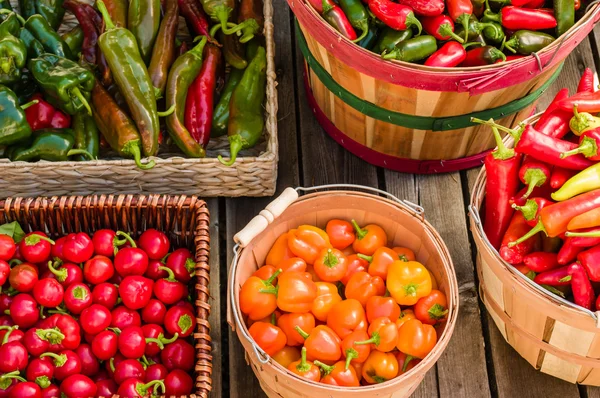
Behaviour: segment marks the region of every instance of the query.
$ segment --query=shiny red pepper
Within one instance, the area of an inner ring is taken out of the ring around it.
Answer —
[[[571,276],[569,275],[568,266],[563,267],[541,273],[534,278],[534,282],[540,285],[559,286],[567,286],[571,284]]]
[[[423,29],[426,33],[433,36],[438,40],[445,41],[451,39],[455,40],[461,43],[465,40],[454,33],[454,23],[450,17],[446,15],[438,15],[431,17],[425,17],[421,18]]]
[[[398,3],[411,7],[414,11],[416,15],[427,17],[440,16],[444,11],[445,5],[443,0],[398,0]]]
[[[447,10],[449,15],[452,19],[455,22],[462,25],[466,36],[467,36],[469,31],[468,26],[470,17],[473,13],[473,6],[471,0],[447,0]],[[468,38],[465,36],[465,40]]]
[[[524,159],[519,172],[519,180],[529,188],[523,197],[527,199],[535,187],[540,187],[549,182],[551,174],[551,167],[545,163],[528,156]]]
[[[538,241],[537,237],[533,236],[523,242],[513,246],[509,246],[509,243],[511,243],[531,230],[531,228],[527,223],[524,216],[520,212],[516,212],[513,216],[510,224],[503,239],[499,252],[501,257],[510,264],[517,265],[522,263],[525,256],[534,251],[535,246]]]
[[[372,13],[389,27],[395,30],[405,30],[416,26],[420,35],[422,28],[420,21],[416,17],[412,8],[401,4],[395,3],[390,0],[368,0],[368,6]],[[470,0],[466,1],[470,3]]]
[[[539,252],[534,252],[525,256],[523,260],[524,265],[528,267],[531,270],[537,273],[548,271],[560,267],[557,257],[557,253]]]
[[[460,65],[465,59],[467,54],[462,44],[455,41],[449,41],[443,45],[440,49],[433,53],[424,63],[426,66],[439,67],[454,67]]]
[[[218,46],[211,44],[207,44],[204,50],[203,63],[201,70],[189,89],[186,101],[184,121],[185,126],[196,141],[204,148],[208,145],[212,125],[213,113],[213,103],[218,73],[221,67],[221,51]]]
[[[569,98],[560,101],[557,105],[559,108],[572,113],[575,105],[577,105],[578,112],[582,112],[595,113],[600,112],[600,91],[596,91],[591,93],[587,92],[578,93]]]
[[[584,132],[580,135],[579,142],[579,146],[572,150],[561,154],[561,157],[567,157],[579,154],[581,154],[590,160],[595,162],[600,161],[600,155],[599,151],[600,143],[600,128],[595,128]]]
[[[558,92],[549,106],[539,120],[535,125],[536,130],[546,135],[556,138],[561,138],[570,132],[570,128],[569,123],[573,115],[572,109],[568,111],[563,110],[558,107],[558,103],[568,98],[569,92],[567,88],[564,88]]]
[[[550,183],[550,187],[556,190],[562,187],[567,181],[579,172],[576,170],[565,169],[560,167],[554,167],[551,177]]]
[[[577,259],[585,269],[590,280],[596,282],[600,281],[600,246],[596,246],[578,254]]]
[[[495,47],[491,46],[484,46],[469,50],[467,52],[465,60],[459,65],[465,67],[481,66],[493,64],[499,62],[497,61],[504,62],[506,59],[506,55]]]
[[[540,211],[545,207],[554,203],[555,202],[545,198],[537,197],[532,199],[528,199],[524,205],[520,206],[515,203],[511,206],[516,210],[521,211],[530,226],[533,227],[537,224]]]
[[[586,249],[583,247],[576,246],[572,243],[574,238],[565,238],[563,245],[559,251],[557,255],[557,259],[560,265],[565,265],[569,264],[576,259],[579,253]]]
[[[594,73],[591,68],[587,67],[585,70],[581,78],[577,89],[577,93],[592,93],[595,91],[594,82]]]
[[[500,23],[506,29],[515,31],[524,29],[537,31],[538,30],[552,29],[557,26],[557,22],[553,14],[539,9],[534,9],[511,6],[502,7],[500,14],[493,14],[490,10],[486,10],[484,14],[486,19]]]
[[[573,245],[577,247],[587,248],[595,246],[600,245],[600,237],[573,236],[566,238],[571,240]],[[592,233],[600,235],[600,227],[592,227],[590,228],[579,229],[575,231],[571,231],[569,232],[582,233]]]
[[[210,38],[208,17],[207,16],[200,4],[197,0],[178,0],[178,4],[181,14],[185,19],[189,27],[191,27],[190,32],[193,32],[197,35],[201,35]]]
[[[25,110],[26,119],[33,131],[50,128],[56,128],[61,129],[70,127],[71,123],[71,116],[66,114],[55,108],[45,100],[41,94],[34,94],[29,101],[38,100],[38,103],[30,106]]]
[[[589,279],[597,281],[600,280],[600,263],[598,263],[599,258],[595,259],[597,265],[592,266],[597,273],[593,278],[589,271],[589,268],[584,265],[578,263],[574,263],[569,266],[568,271],[571,278],[571,285],[575,304],[591,310],[595,297],[594,291]],[[595,277],[599,279],[594,279]]]

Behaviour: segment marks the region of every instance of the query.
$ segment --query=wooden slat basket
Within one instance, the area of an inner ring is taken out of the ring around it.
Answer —
[[[197,329],[193,336],[196,350],[195,381],[195,391],[192,397],[207,398],[211,389],[212,358],[211,350],[210,326],[208,318],[210,312],[209,297],[209,213],[205,202],[194,196],[140,195],[102,195],[98,196],[70,196],[43,198],[10,198],[0,201],[0,224],[14,221],[18,221],[25,232],[36,231],[44,231],[53,239],[65,234],[82,231],[90,234],[99,229],[107,228],[131,232],[136,239],[145,229],[155,228],[166,233],[173,246],[189,248],[195,255],[195,287],[193,295],[197,316]]]
[[[297,38],[299,47],[305,59],[305,86],[309,103],[318,120],[329,135],[349,151],[375,165],[409,173],[435,173],[453,171],[481,165],[486,152],[494,146],[493,137],[483,128],[470,122],[470,117],[493,118],[503,125],[513,127],[519,121],[531,115],[535,102],[560,73],[564,59],[586,36],[600,17],[600,5],[596,4],[566,33],[536,55],[505,63],[480,67],[437,68],[397,61],[388,61],[342,37],[304,0],[287,0],[298,21]]]
[[[123,193],[196,194],[204,197],[225,196],[231,197],[248,196],[270,196],[274,194],[276,184],[278,155],[277,116],[278,105],[274,57],[275,53],[272,0],[264,0],[264,34],[267,56],[267,90],[265,106],[265,127],[263,136],[255,147],[241,152],[233,166],[229,167],[222,165],[216,155],[229,156],[229,144],[226,136],[210,140],[207,150],[207,157],[202,159],[185,158],[176,146],[162,148],[155,160],[156,166],[149,170],[139,170],[132,160],[121,158],[113,152],[101,153],[101,160],[80,162],[11,162],[6,159],[0,159],[0,197],[17,196],[31,197],[38,196],[106,194],[117,192]],[[63,33],[77,24],[76,18],[68,11],[58,32]],[[178,37],[183,40],[190,38],[184,19],[180,16]],[[19,10],[18,0],[9,0],[14,9]],[[83,0],[91,4],[94,0]]]
[[[485,235],[479,213],[485,198],[486,171],[484,166],[474,185],[469,208],[470,216],[470,226],[477,249],[477,267],[480,297],[504,338],[516,351],[534,367],[542,372],[569,382],[595,386],[600,386],[600,312],[593,313],[553,294],[539,286],[502,259],[497,251],[491,245]],[[539,119],[539,114],[524,122],[532,123]],[[505,143],[512,148],[513,142],[512,138],[506,138]]]
[[[423,217],[423,209],[409,202],[401,201],[385,192],[365,187],[346,185],[309,188],[288,188],[233,238],[237,244],[228,282],[228,322],[237,335],[246,351],[246,357],[260,383],[261,387],[270,398],[331,398],[364,397],[396,398],[407,397],[416,389],[429,369],[434,366],[449,342],[457,319],[459,302],[457,281],[449,252],[438,233]],[[416,258],[430,270],[437,281],[440,289],[448,298],[448,320],[438,332],[438,341],[433,351],[414,368],[401,376],[377,385],[358,387],[337,387],[311,382],[293,375],[267,355],[250,337],[239,304],[239,291],[242,285],[258,267],[263,265],[268,252],[275,241],[283,233],[304,224],[316,225],[323,228],[331,218],[354,219],[361,225],[373,223],[380,225],[386,232],[392,245],[408,247],[416,253]],[[320,190],[332,188],[337,190],[311,193],[299,198],[299,192]],[[384,194],[388,198],[357,191],[366,190]]]

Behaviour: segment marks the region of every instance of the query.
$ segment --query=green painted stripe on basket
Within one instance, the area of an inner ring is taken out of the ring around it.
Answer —
[[[564,61],[553,75],[539,88],[533,92],[519,99],[498,107],[453,117],[436,118],[412,115],[391,111],[359,98],[337,83],[333,78],[318,62],[310,52],[305,38],[300,29],[296,18],[295,23],[299,47],[308,65],[326,87],[348,105],[360,112],[375,119],[389,123],[413,129],[436,131],[443,131],[466,128],[476,124],[471,122],[471,118],[488,119],[499,119],[518,112],[524,109],[538,99],[556,79],[562,70]]]

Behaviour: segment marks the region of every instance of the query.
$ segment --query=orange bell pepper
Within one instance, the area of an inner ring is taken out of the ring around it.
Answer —
[[[370,335],[370,339],[354,343],[357,345],[372,344],[372,348],[384,352],[389,352],[396,348],[398,340],[398,329],[395,323],[385,316],[374,320],[370,325],[368,329],[368,334]]]
[[[313,281],[316,282],[320,281],[320,279],[316,273],[314,269],[313,265],[307,265],[306,270],[306,272],[310,274],[312,278]]]
[[[303,225],[295,229],[293,229],[288,232],[288,246],[294,255],[303,259],[308,264],[314,264],[320,252],[324,249],[330,248],[332,247],[326,232],[319,228],[308,225]]]
[[[339,281],[343,283],[342,284],[346,285],[351,277],[358,272],[366,272],[368,268],[369,264],[366,260],[362,259],[356,254],[352,254],[347,256],[347,271],[343,278]]]
[[[275,360],[275,361],[285,368],[287,368],[292,363],[300,359],[301,357],[300,350],[296,347],[286,346],[271,357]]]
[[[273,266],[269,265],[265,265],[256,270],[251,276],[255,276],[263,280],[268,280],[277,272],[277,268]],[[277,285],[277,278],[276,278],[271,281],[272,286],[273,285]]]
[[[376,384],[385,382],[394,378],[398,375],[399,371],[398,361],[393,353],[384,353],[377,350],[373,350],[363,365],[362,374],[365,381],[370,384]]]
[[[351,366],[355,369],[359,382],[362,380],[362,371],[364,364],[364,362],[359,362],[353,361],[352,363],[351,361]]]
[[[376,318],[387,317],[390,321],[395,322],[399,318],[400,314],[400,308],[399,306],[392,297],[373,296],[368,299],[366,305],[366,313],[367,319],[369,323],[373,322]]]
[[[313,302],[312,305],[311,311],[315,318],[322,322],[327,322],[327,317],[333,306],[342,300],[342,298],[339,294],[337,286],[331,283],[323,282],[316,282],[317,290],[317,296]]]
[[[307,265],[305,261],[298,257],[293,257],[288,259],[283,260],[280,262],[278,267],[284,272],[306,272]]]
[[[270,356],[274,355],[285,347],[287,339],[286,336],[280,328],[270,323],[260,322],[256,322],[249,328],[249,333],[259,347],[261,348]]]
[[[307,351],[307,356],[310,361],[319,360],[328,363],[334,363],[340,359],[342,355],[341,350],[341,340],[337,334],[333,330],[328,327],[323,325],[319,325],[309,334],[304,331],[301,328],[295,327],[299,334],[305,338],[304,347]]]
[[[409,356],[422,359],[433,349],[437,341],[437,335],[433,326],[431,325],[424,324],[417,319],[406,321],[399,329],[397,334],[399,334],[397,348]]]
[[[274,266],[276,267],[284,260],[294,257],[294,255],[289,248],[288,243],[288,233],[286,232],[277,238],[277,239],[271,248],[266,257],[265,264]]]
[[[334,305],[327,318],[327,324],[341,339],[345,338],[355,330],[361,330],[366,331],[368,327],[364,310],[360,302],[354,299],[346,299]]]
[[[399,375],[403,374],[407,372],[416,366],[421,360],[413,357],[408,356],[404,353],[400,351],[396,351],[395,355],[398,361],[399,371]]]
[[[329,237],[331,243],[334,248],[341,250],[343,250],[352,245],[356,237],[352,224],[344,220],[332,219],[327,223],[326,228],[326,232]]]
[[[352,298],[358,300],[364,308],[368,299],[374,296],[383,296],[385,293],[385,283],[381,277],[377,276],[372,276],[365,272],[356,272],[350,279],[346,285],[345,290],[345,294],[346,298]]]
[[[401,312],[400,317],[395,321],[396,327],[397,325],[398,331],[407,321],[411,320],[416,319],[416,317],[412,309],[406,309],[402,311]]]
[[[372,256],[368,256],[360,254],[357,256],[369,262],[368,273],[374,276],[378,276],[385,280],[386,280],[389,266],[395,261],[404,261],[395,251],[389,248],[385,247],[379,247]]]
[[[400,261],[396,261],[390,265],[386,282],[389,293],[400,306],[404,305],[408,306],[416,304],[419,299],[428,295],[432,289],[431,277],[429,271],[420,263],[413,261],[408,262]]]
[[[319,382],[321,378],[321,373],[320,368],[310,361],[307,361],[307,350],[304,346],[301,352],[301,356],[300,360],[295,361],[287,366],[288,370],[297,375],[303,378],[317,382]]]
[[[317,288],[310,274],[298,272],[286,272],[279,275],[278,292],[276,301],[278,308],[285,312],[302,313],[306,313],[311,310],[312,304],[317,295]]]
[[[330,248],[328,249],[323,249],[319,254],[313,265],[315,272],[322,281],[327,282],[336,282],[342,279],[345,275],[347,271],[347,259],[340,250]]]
[[[348,246],[348,247],[342,250],[342,252],[345,256],[349,257],[348,256],[356,254],[352,246]]]
[[[273,286],[272,281],[280,274],[279,270],[267,280],[263,280],[255,276],[248,278],[241,288],[239,296],[240,306],[242,313],[246,314],[252,320],[258,320],[266,317],[273,313],[277,307],[277,289]]]
[[[347,364],[358,362],[364,362],[368,357],[371,351],[371,346],[367,344],[365,345],[355,345],[355,342],[363,341],[368,339],[369,335],[363,330],[356,330],[342,340],[342,352],[346,359]]]
[[[310,313],[289,313],[281,316],[277,322],[277,326],[284,332],[287,338],[287,346],[303,346],[305,339],[294,328],[298,326],[307,333],[310,334],[315,327],[315,317]]]
[[[374,224],[370,224],[361,229],[354,219],[351,224],[354,226],[356,233],[356,238],[353,244],[353,248],[355,252],[369,256],[373,255],[377,249],[386,245],[388,240],[386,232],[379,226]]]
[[[415,254],[411,249],[404,247],[394,247],[392,250],[398,254],[400,260],[407,262],[410,261],[415,261],[416,259]]]
[[[331,385],[345,387],[359,387],[360,385],[359,380],[354,367],[348,365],[348,367],[344,361],[340,361],[331,366],[329,366],[319,361],[315,361],[315,364],[321,368],[324,375],[321,379],[321,383]]]
[[[271,323],[276,325],[278,320],[282,314],[279,310],[275,310],[273,313],[265,317],[258,320],[256,320],[248,319],[248,327],[257,322],[262,322]]]
[[[438,323],[446,320],[448,312],[447,300],[445,294],[438,290],[432,290],[430,294],[424,297],[420,298],[413,308],[417,319],[426,324],[434,325]]]

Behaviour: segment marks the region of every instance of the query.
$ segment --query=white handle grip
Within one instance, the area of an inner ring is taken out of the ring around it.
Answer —
[[[240,231],[233,237],[234,241],[242,247],[246,247],[257,235],[264,231],[271,222],[278,217],[293,203],[297,200],[299,196],[297,191],[293,188],[289,187],[283,191],[279,197],[274,200],[263,210],[256,216]]]

